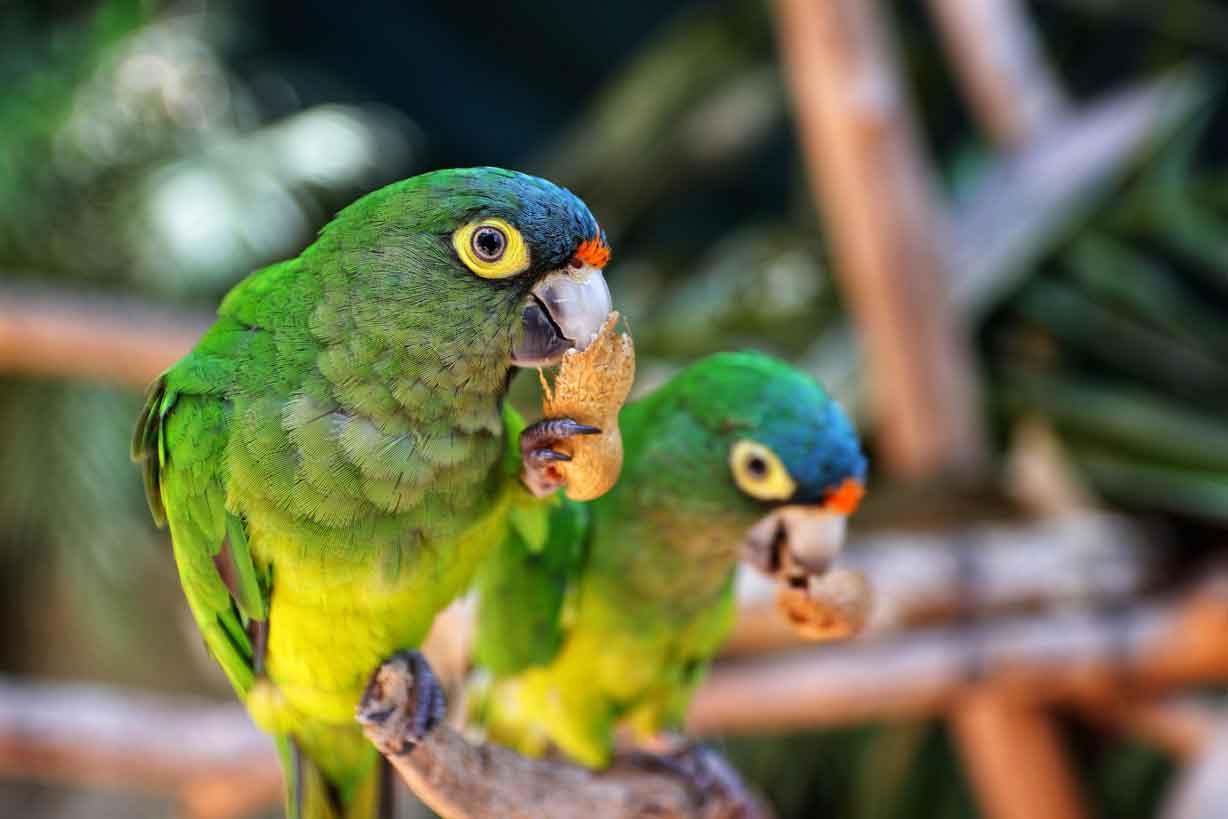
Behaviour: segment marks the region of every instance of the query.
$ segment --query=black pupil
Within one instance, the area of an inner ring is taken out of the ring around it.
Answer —
[[[478,230],[474,237],[474,246],[478,254],[484,259],[490,261],[499,258],[503,253],[505,242],[502,232],[494,228],[485,227]]]
[[[747,462],[748,471],[756,478],[763,478],[767,472],[767,465],[765,460],[759,456],[752,456]]]

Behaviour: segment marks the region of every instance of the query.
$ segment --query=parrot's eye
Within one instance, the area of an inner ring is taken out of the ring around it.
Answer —
[[[527,246],[518,230],[503,219],[489,218],[470,223],[456,230],[452,236],[453,247],[461,261],[474,273],[482,278],[495,279],[506,278],[523,272],[529,267],[530,259]]]
[[[506,238],[502,231],[492,226],[483,226],[473,233],[472,244],[475,254],[482,260],[486,262],[495,262],[501,258],[506,248]]]
[[[735,483],[741,490],[755,499],[767,501],[782,501],[791,498],[796,490],[796,483],[777,455],[767,446],[751,440],[742,440],[734,444],[730,449],[729,464]]]

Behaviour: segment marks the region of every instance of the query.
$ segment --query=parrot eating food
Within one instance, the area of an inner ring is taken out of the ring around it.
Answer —
[[[132,457],[142,464],[148,500],[157,523],[168,524],[183,591],[206,644],[258,725],[275,736],[287,773],[289,815],[305,818],[376,816],[388,797],[377,756],[353,719],[370,672],[392,654],[419,646],[438,612],[469,585],[479,562],[503,539],[514,506],[538,503],[521,484],[535,469],[520,452],[537,453],[535,463],[550,464],[551,443],[598,430],[562,419],[528,428],[503,401],[515,367],[553,366],[569,348],[584,349],[612,309],[602,270],[610,255],[603,233],[583,202],[566,190],[538,178],[493,167],[430,172],[379,189],[342,210],[301,255],[250,274],[223,299],[216,322],[190,353],[154,381],[135,433]]]
[[[625,447],[621,480],[603,497],[585,504],[564,500],[551,511],[548,530],[533,538],[516,529],[478,572],[479,603],[475,654],[479,672],[470,685],[468,712],[489,738],[533,757],[555,749],[587,767],[603,768],[612,762],[616,726],[625,725],[644,741],[680,726],[693,692],[735,621],[735,565],[746,556],[761,557],[769,544],[793,563],[822,573],[843,540],[845,520],[860,500],[868,466],[853,427],[840,406],[810,377],[778,360],[754,352],[713,355],[684,369],[655,392],[624,407],[619,418]]]

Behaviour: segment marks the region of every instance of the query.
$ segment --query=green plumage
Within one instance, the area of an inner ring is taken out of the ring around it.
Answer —
[[[233,289],[220,306],[218,320],[192,351],[154,383],[135,434],[133,456],[142,463],[151,508],[158,523],[168,522],[184,592],[207,645],[261,728],[294,741],[308,763],[301,785],[332,796],[307,796],[325,816],[333,802],[351,816],[369,810],[374,753],[354,723],[354,709],[369,675],[387,656],[421,643],[437,612],[468,585],[477,562],[505,535],[508,508],[523,497],[514,445],[521,423],[503,404],[524,305],[533,284],[599,230],[579,199],[542,180],[494,168],[434,172],[395,184],[369,195],[343,211],[299,257],[256,272]],[[459,261],[450,234],[474,219],[494,216],[522,231],[533,262],[521,275],[496,280],[478,277]],[[267,622],[267,652],[256,656],[257,621]]]
[[[854,433],[840,409],[809,376],[764,355],[720,354],[688,367],[656,392],[625,407],[620,416],[626,458],[619,482],[606,496],[585,505],[565,502],[550,516],[551,531],[541,550],[531,550],[516,538],[481,568],[477,660],[489,675],[476,692],[474,713],[493,739],[535,756],[552,745],[587,766],[602,767],[611,760],[614,726],[624,721],[642,736],[679,726],[694,689],[732,626],[735,617],[734,572],[745,531],[777,504],[756,500],[740,488],[731,473],[730,452],[735,442],[751,439],[772,449],[798,485],[790,503],[818,503],[847,477],[862,481],[866,467]]]

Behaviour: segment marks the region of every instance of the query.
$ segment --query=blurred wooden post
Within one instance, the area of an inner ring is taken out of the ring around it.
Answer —
[[[800,140],[837,262],[836,268],[868,354],[872,400],[885,468],[899,477],[920,477],[942,471],[973,472],[983,461],[983,436],[966,333],[947,296],[948,224],[901,88],[893,48],[875,2],[856,0],[779,0],[777,17],[780,48],[792,92]]]
[[[947,215],[940,201],[901,86],[898,64],[879,3],[871,0],[777,0],[780,49],[793,95],[801,143],[836,258],[836,266],[868,355],[871,388],[885,470],[900,478],[933,478],[942,473],[971,473],[983,464],[985,455],[975,378],[967,332],[949,299],[950,247]],[[986,815],[994,819],[1076,819],[1084,814],[1053,725],[1040,710],[1012,703],[988,689],[959,700],[951,710],[955,729]]]
[[[954,73],[977,119],[995,142],[1007,149],[1021,148],[1049,129],[1064,114],[1066,103],[1058,82],[1047,64],[1033,28],[1020,0],[929,0],[929,5],[954,67]]]
[[[1063,113],[1066,104],[1057,81],[1046,64],[1027,15],[1018,0],[928,0],[964,93],[981,125],[998,144],[1007,149],[1018,150],[1047,132]],[[983,812],[993,819],[1051,819],[1087,816],[1052,716],[1033,705],[1013,701],[1007,692],[983,687],[962,698],[951,710],[952,729]]]
[[[979,801],[983,815],[996,819],[1062,819],[1087,815],[1079,799],[1077,782],[1061,749],[1060,738],[1050,717],[1031,704],[1015,701],[1003,691],[986,688],[965,695],[951,714],[951,727],[962,756],[964,767]]]

